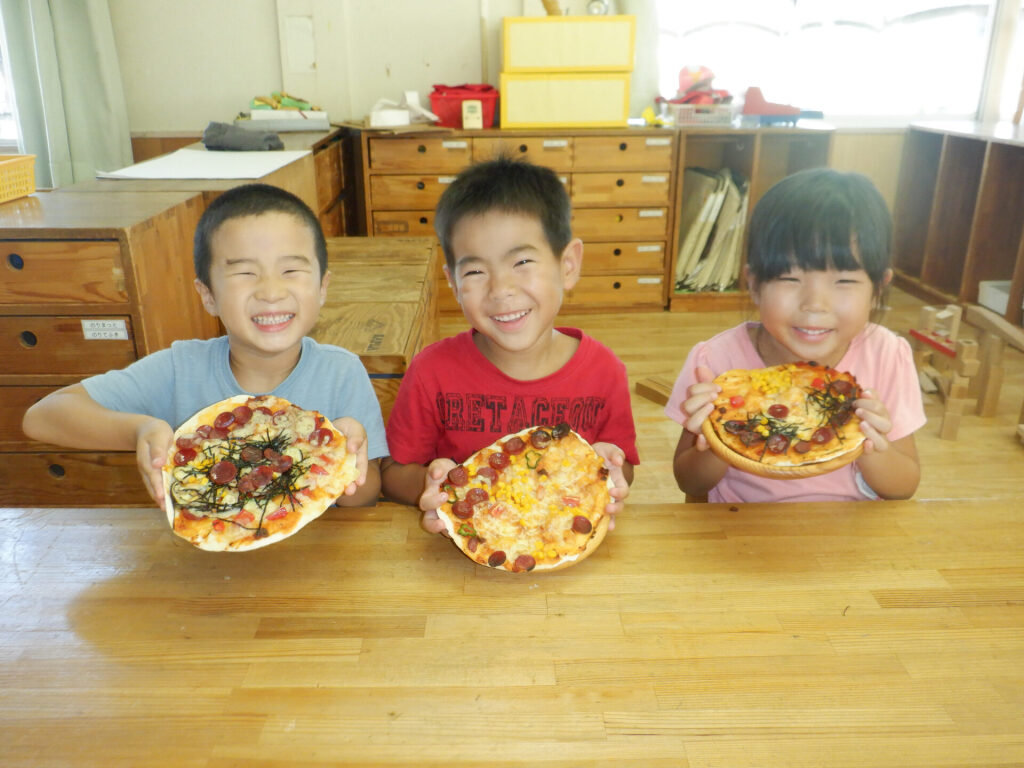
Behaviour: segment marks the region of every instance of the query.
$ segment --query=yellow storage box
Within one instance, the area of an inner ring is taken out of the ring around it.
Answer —
[[[32,194],[35,190],[35,178],[34,173],[35,155],[0,155],[0,203],[8,201]]]
[[[580,74],[565,73],[535,74],[502,73],[500,79],[500,103],[501,127],[507,128],[602,127],[626,127],[629,112],[630,75],[626,73]]]
[[[529,73],[542,72],[631,72],[634,67],[635,17],[630,15],[608,16],[563,16],[507,17],[503,19],[503,72]]]

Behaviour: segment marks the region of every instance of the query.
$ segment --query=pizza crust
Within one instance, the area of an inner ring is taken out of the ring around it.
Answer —
[[[614,485],[609,475],[605,485],[606,498],[603,502],[601,517],[595,524],[583,549],[570,555],[565,555],[554,563],[538,563],[528,571],[518,571],[502,567],[492,567],[478,562],[472,552],[468,550],[468,539],[457,532],[462,521],[445,509],[446,505],[436,510],[438,516],[455,546],[474,562],[488,568],[509,573],[535,573],[540,571],[549,572],[563,569],[576,564],[590,556],[602,543],[607,533],[609,524],[609,515],[602,510],[611,500],[610,492]],[[519,432],[504,436],[490,445],[476,452],[464,461],[463,465],[470,466],[480,454],[500,451],[503,443],[515,436],[528,442],[528,436],[539,427],[532,426]],[[571,434],[591,451],[593,447],[579,434],[571,430]]]
[[[236,545],[231,541],[220,540],[210,535],[196,541],[180,534],[174,527],[176,511],[171,489],[174,479],[172,473],[174,468],[173,457],[175,449],[173,444],[162,473],[164,490],[165,510],[170,527],[176,535],[198,548],[207,551],[247,551],[262,548],[293,535],[325,512],[344,491],[347,486],[358,478],[355,455],[347,451],[347,441],[344,435],[333,426],[329,419],[324,419],[321,428],[331,429],[335,442],[345,450],[346,455],[344,463],[333,471],[330,482],[321,482],[317,486],[324,489],[324,497],[319,499],[307,499],[298,507],[300,512],[298,521],[288,529],[275,531],[260,538],[255,538]],[[269,407],[298,407],[284,399],[273,396],[253,396],[244,394],[231,397],[201,409],[173,432],[175,441],[179,436],[194,433],[199,425],[212,421],[212,416],[257,399]]]

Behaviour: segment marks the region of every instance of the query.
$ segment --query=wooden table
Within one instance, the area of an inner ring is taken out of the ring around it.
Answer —
[[[120,509],[0,510],[0,753],[3,766],[285,767],[334,765],[665,766],[1003,766],[1024,764],[1024,522],[1019,499],[1008,500],[776,505],[632,505],[595,555],[574,568],[550,575],[511,575],[473,565],[444,538],[421,533],[412,509],[388,504],[366,509],[333,509],[290,540],[248,554],[205,554],[174,538],[159,512]]]
[[[327,301],[321,310],[319,322],[310,335],[316,340],[341,346],[359,355],[372,380],[385,417],[389,414],[401,379],[412,357],[421,349],[438,338],[438,309],[434,277],[436,252],[433,239],[428,238],[353,237],[328,239],[328,260],[331,273]]]

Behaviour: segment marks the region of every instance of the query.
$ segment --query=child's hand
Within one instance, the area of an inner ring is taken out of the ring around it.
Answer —
[[[860,427],[866,438],[864,445],[865,454],[887,451],[890,445],[887,435],[892,430],[892,422],[886,407],[877,397],[876,393],[872,390],[863,390],[862,397],[855,401],[855,413],[861,420]]]
[[[350,496],[356,493],[357,489],[366,483],[368,466],[367,439],[365,429],[359,421],[349,417],[342,417],[332,421],[332,425],[346,437],[346,451],[356,454],[356,465],[359,475],[356,480],[349,484],[344,491],[344,495]]]
[[[159,509],[164,510],[165,506],[162,469],[174,444],[174,431],[167,422],[154,418],[142,422],[136,430],[136,453],[137,465],[147,491]]]
[[[609,516],[608,530],[613,530],[615,526],[615,515],[623,509],[625,500],[629,494],[630,488],[623,472],[623,466],[625,462],[625,454],[621,449],[613,444],[605,442],[591,444],[596,453],[603,458],[613,484],[610,493],[612,500],[606,507],[606,511]]]
[[[434,459],[427,467],[424,482],[424,490],[419,499],[419,506],[422,512],[420,523],[422,529],[430,533],[440,533],[445,531],[445,526],[438,516],[436,510],[443,504],[448,501],[448,494],[441,489],[441,484],[446,478],[449,471],[457,465],[454,461],[446,458]]]
[[[714,407],[714,400],[721,391],[721,387],[713,383],[715,377],[713,372],[706,366],[698,366],[695,370],[697,382],[690,387],[687,393],[687,399],[679,406],[685,418],[683,428],[696,435],[695,447],[700,451],[706,451],[708,447],[707,441],[702,432],[702,424],[710,415]]]

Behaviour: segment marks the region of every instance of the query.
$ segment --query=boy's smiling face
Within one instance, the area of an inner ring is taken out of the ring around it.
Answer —
[[[540,222],[533,217],[500,211],[491,211],[481,215],[468,216],[458,221],[452,230],[451,245],[454,257],[454,270],[445,270],[468,322],[484,337],[484,353],[502,368],[500,360],[510,355],[543,357],[551,343],[555,319],[560,309],[564,291],[572,288],[578,280],[582,256],[582,243],[574,239],[560,256],[553,253]]]
[[[315,325],[320,307],[325,300],[329,273],[321,277],[312,234],[302,220],[288,213],[269,212],[264,214],[228,219],[218,228],[211,240],[212,258],[209,288],[197,279],[196,287],[207,311],[221,319],[230,341],[233,356],[246,355],[270,361],[294,355],[297,362],[302,339]]]

